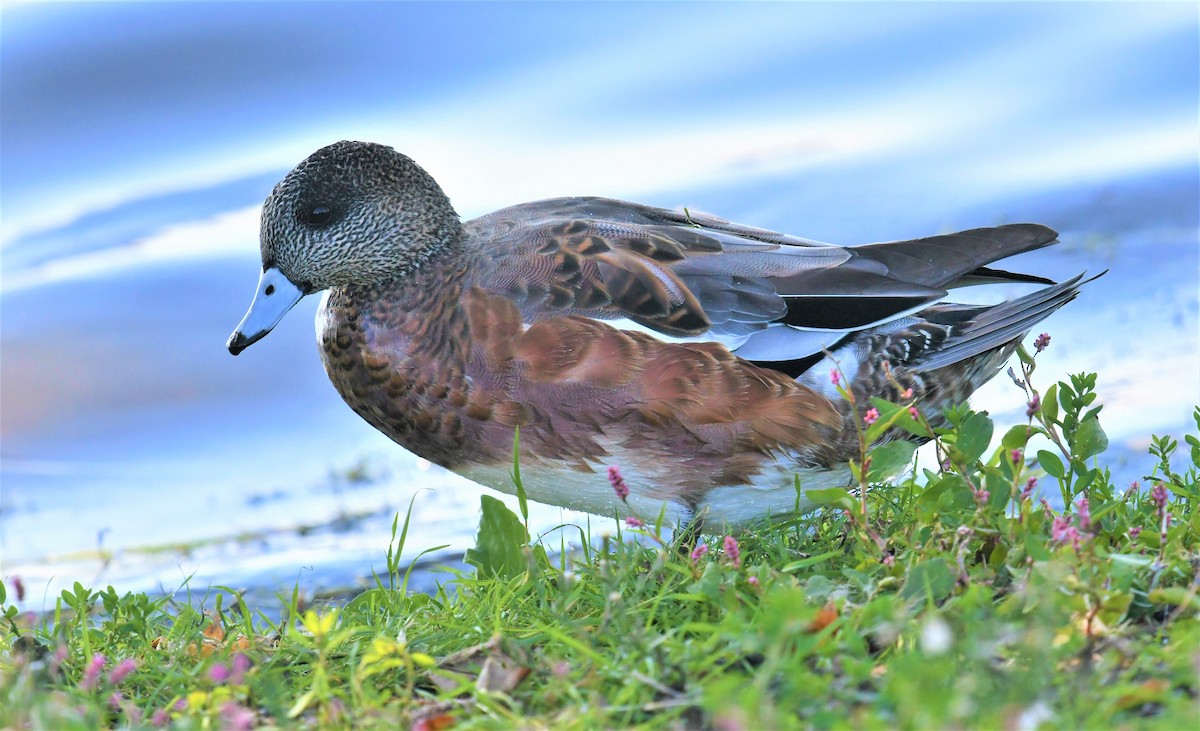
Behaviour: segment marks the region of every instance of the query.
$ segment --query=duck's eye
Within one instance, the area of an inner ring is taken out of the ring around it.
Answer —
[[[331,206],[318,204],[305,207],[300,210],[298,217],[302,223],[315,228],[323,228],[328,226],[335,221],[335,211]]]

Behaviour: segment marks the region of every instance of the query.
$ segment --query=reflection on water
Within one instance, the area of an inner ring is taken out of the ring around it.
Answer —
[[[902,238],[1011,221],[1038,221],[1059,229],[1063,245],[1021,256],[1010,267],[1063,279],[1083,269],[1111,271],[1045,324],[1054,337],[1037,374],[1048,382],[1075,371],[1099,371],[1111,463],[1122,481],[1141,477],[1152,465],[1144,450],[1150,433],[1183,433],[1200,395],[1198,316],[1197,25],[1193,9],[1158,6],[712,6],[470,5],[470,9],[422,4],[339,6],[336,23],[321,4],[229,6],[219,15],[202,6],[6,7],[2,29],[3,241],[0,575],[22,574],[34,607],[76,579],[132,589],[215,582],[262,587],[349,584],[381,563],[394,514],[416,496],[408,550],[470,543],[480,489],[409,456],[360,421],[337,397],[321,370],[310,325],[316,298],[304,301],[265,342],[234,361],[222,347],[257,278],[257,207],[275,180],[313,148],[341,137],[376,139],[414,156],[440,180],[465,216],[550,194],[599,194],[704,210],[740,221],[842,244]],[[1023,418],[1021,395],[1000,377],[974,399],[1006,424]],[[367,455],[376,478],[351,490],[343,475]],[[534,524],[546,528],[582,517],[539,507]],[[152,554],[135,548],[168,544],[186,549]]]

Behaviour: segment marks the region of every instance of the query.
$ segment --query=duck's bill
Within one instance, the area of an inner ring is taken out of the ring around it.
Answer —
[[[236,356],[242,351],[268,334],[286,314],[305,294],[277,269],[272,267],[264,270],[260,277],[254,298],[248,311],[229,339],[227,345],[229,352]]]

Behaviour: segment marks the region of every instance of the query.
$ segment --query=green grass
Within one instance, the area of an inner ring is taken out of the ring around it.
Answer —
[[[450,572],[437,595],[409,594],[399,557],[408,523],[398,521],[378,585],[337,608],[303,609],[294,594],[281,598],[283,621],[250,610],[233,591],[217,588],[186,603],[77,587],[60,598],[53,615],[29,619],[7,604],[0,584],[0,728],[176,727],[537,728],[1195,728],[1200,660],[1200,439],[1189,434],[1183,452],[1173,440],[1155,438],[1142,490],[1114,485],[1099,461],[1107,442],[1099,425],[1094,376],[1080,375],[1046,390],[1029,422],[1006,431],[993,451],[994,426],[987,415],[956,408],[936,440],[941,469],[886,482],[884,476],[914,459],[909,447],[884,445],[855,463],[856,488],[821,491],[817,512],[731,538],[711,535],[699,546],[668,543],[652,525],[584,539],[567,528],[531,543],[523,518],[485,497],[473,573]],[[872,402],[880,418],[861,429],[864,445],[894,429],[929,430],[902,405]],[[1062,497],[1067,511],[1054,511],[1026,492],[1031,476]],[[1032,401],[1033,360],[1025,355],[1020,379]],[[1048,448],[1035,455],[1023,451],[1032,433],[1044,435]],[[123,659],[136,666],[124,678],[110,675]]]

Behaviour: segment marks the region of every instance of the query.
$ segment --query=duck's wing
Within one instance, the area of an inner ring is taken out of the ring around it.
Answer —
[[[601,198],[561,198],[507,208],[466,223],[466,237],[485,262],[475,274],[475,284],[513,299],[529,323],[566,314],[629,323],[668,338],[719,341],[747,360],[764,361],[792,359],[815,353],[843,334],[905,315],[944,298],[948,288],[978,281],[1046,281],[987,268],[991,262],[1054,242],[1056,233],[1043,226],[1019,224],[898,242],[842,247],[741,225],[703,214],[669,210]]]

